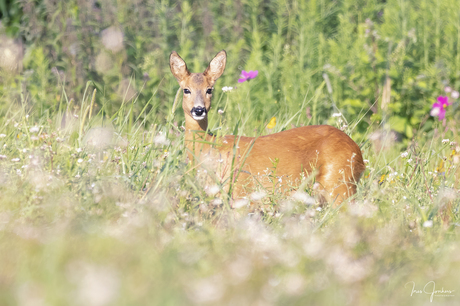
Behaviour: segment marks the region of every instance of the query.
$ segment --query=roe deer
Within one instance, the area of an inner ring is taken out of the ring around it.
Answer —
[[[299,186],[302,178],[313,173],[323,195],[328,202],[333,201],[336,206],[356,192],[356,185],[365,168],[360,148],[347,134],[332,126],[320,125],[300,127],[265,136],[249,137],[229,135],[221,137],[216,137],[207,133],[208,123],[207,116],[210,109],[213,86],[226,67],[226,53],[223,49],[212,60],[203,73],[190,73],[184,60],[174,51],[170,54],[170,69],[183,91],[183,108],[185,115],[185,140],[189,158],[204,167],[208,166],[209,171],[216,175],[220,183],[227,183],[232,179],[232,197],[237,198],[247,195],[249,190],[258,186],[285,192]]]

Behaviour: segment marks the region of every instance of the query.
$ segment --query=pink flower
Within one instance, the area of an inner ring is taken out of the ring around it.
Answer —
[[[448,97],[446,96],[439,96],[437,99],[438,102],[434,103],[430,112],[430,115],[434,117],[438,116],[438,117],[440,121],[444,119],[446,111],[445,108],[450,104],[448,101]]]
[[[243,70],[240,76],[241,78],[237,80],[239,81],[237,82],[242,83],[251,79],[253,79],[258,75],[258,71],[249,71],[247,72]]]

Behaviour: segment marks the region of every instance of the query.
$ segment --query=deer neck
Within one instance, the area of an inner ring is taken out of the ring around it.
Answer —
[[[186,114],[185,119],[185,125],[186,139],[188,139],[192,138],[194,133],[198,135],[204,135],[207,129],[208,125],[207,117],[202,120],[198,121],[192,118],[190,115]],[[201,131],[197,133],[196,132],[196,131]]]
[[[208,144],[203,144],[202,141],[210,141],[211,136],[206,133],[208,125],[207,117],[202,120],[198,121],[192,118],[190,115],[186,114],[185,117],[185,144],[191,151],[195,150],[195,152],[200,151],[208,151],[210,147]],[[200,141],[202,142],[195,142]]]

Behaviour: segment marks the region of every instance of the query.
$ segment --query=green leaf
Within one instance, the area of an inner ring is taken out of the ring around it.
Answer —
[[[393,116],[389,118],[388,123],[392,129],[400,133],[404,133],[405,135],[406,131],[407,119],[403,117],[397,116]]]

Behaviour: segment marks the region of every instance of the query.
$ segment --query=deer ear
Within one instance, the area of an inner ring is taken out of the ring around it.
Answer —
[[[188,71],[185,61],[176,53],[178,52],[173,51],[170,55],[170,68],[172,73],[179,83],[186,77],[190,75],[189,69]]]
[[[203,74],[211,78],[212,82],[214,82],[221,76],[224,71],[226,64],[226,51],[222,50],[215,56],[206,69]]]

